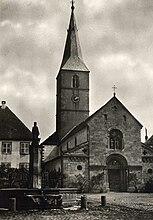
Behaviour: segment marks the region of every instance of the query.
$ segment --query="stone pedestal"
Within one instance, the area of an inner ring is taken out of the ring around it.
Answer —
[[[36,188],[40,189],[42,185],[41,182],[41,149],[39,145],[39,141],[38,143],[34,142],[33,141],[30,147],[30,157],[29,174],[29,188]],[[39,140],[40,142],[40,139]]]

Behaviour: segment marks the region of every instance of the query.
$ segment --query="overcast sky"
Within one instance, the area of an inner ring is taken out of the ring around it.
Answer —
[[[114,84],[117,86],[117,96],[120,100],[148,131],[150,137],[153,133],[153,29],[153,0],[75,0],[75,12],[79,34],[84,60],[90,71],[90,115],[105,103],[112,97],[113,93],[112,88]],[[42,140],[46,139],[55,129],[56,99],[56,78],[62,58],[70,15],[70,0],[0,0],[0,87],[0,100],[6,100],[9,108],[31,129],[34,121],[38,122]]]

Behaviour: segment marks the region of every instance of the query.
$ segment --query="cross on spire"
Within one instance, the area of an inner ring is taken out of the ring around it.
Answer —
[[[117,88],[115,85],[111,88],[114,90],[114,93],[113,93],[115,97]]]
[[[74,0],[71,1],[72,5],[71,8],[73,11],[75,7],[74,6],[74,2],[75,4]]]

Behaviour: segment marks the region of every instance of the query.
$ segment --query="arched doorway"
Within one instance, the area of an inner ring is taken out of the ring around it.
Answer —
[[[117,154],[113,154],[113,155],[108,156],[106,163],[108,172],[108,177],[109,187],[110,191],[119,192],[123,192],[127,191],[127,182],[128,176],[127,178],[128,173],[127,171],[128,167],[126,159],[121,155]]]

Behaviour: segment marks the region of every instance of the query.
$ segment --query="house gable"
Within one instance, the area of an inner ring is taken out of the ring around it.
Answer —
[[[7,107],[4,108],[0,107],[0,140],[30,140],[28,141],[32,140],[32,133],[23,123],[11,110]]]

